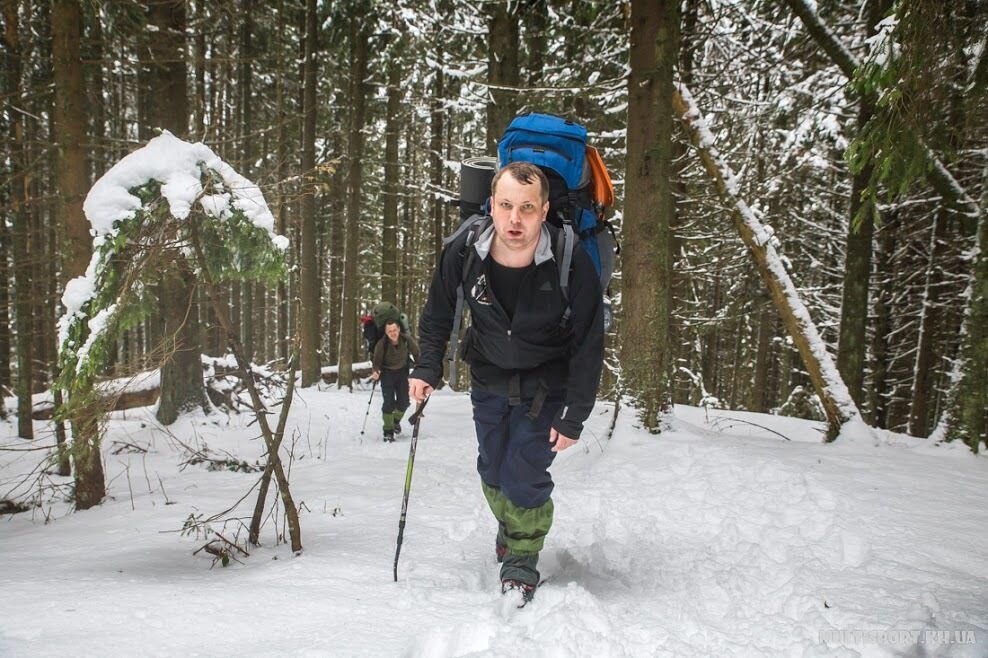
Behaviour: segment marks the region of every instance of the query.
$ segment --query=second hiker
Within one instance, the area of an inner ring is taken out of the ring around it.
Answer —
[[[385,442],[393,442],[396,433],[400,433],[400,421],[409,405],[409,394],[408,381],[410,358],[419,359],[419,346],[413,338],[402,331],[398,320],[390,319],[384,323],[384,336],[379,339],[374,347],[372,357],[372,379],[380,382],[382,397],[383,438]]]

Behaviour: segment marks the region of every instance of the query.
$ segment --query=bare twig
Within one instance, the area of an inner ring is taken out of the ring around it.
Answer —
[[[174,503],[169,500],[163,484],[163,482],[159,474],[156,473],[161,491],[164,496],[166,500],[166,505],[170,505]]]
[[[723,416],[720,416],[715,419],[712,425],[718,429],[725,426],[722,426],[719,421],[726,420],[759,428],[781,437],[787,441],[791,441],[790,438],[779,432],[765,426],[741,419]],[[733,427],[729,425],[725,427],[727,428]]]
[[[120,462],[124,466],[132,508],[132,512],[136,510],[135,502],[134,501],[133,490],[129,473],[130,463]]]

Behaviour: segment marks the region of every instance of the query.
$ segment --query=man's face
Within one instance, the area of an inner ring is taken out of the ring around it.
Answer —
[[[396,324],[388,324],[385,329],[386,336],[394,343],[398,342],[397,341],[399,336],[400,330],[399,326]]]
[[[541,226],[548,211],[548,202],[542,203],[540,186],[537,180],[529,184],[522,184],[509,173],[505,173],[498,181],[492,204],[492,214],[496,235],[505,247],[513,251],[533,248],[539,237]]]

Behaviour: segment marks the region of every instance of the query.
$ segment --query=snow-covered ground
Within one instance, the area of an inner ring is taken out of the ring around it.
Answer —
[[[622,408],[612,440],[605,439],[612,406],[600,402],[581,443],[554,462],[556,519],[539,566],[550,579],[527,609],[512,609],[501,600],[493,551],[495,529],[479,487],[468,396],[450,392],[435,394],[422,424],[397,584],[391,578],[410,432],[393,445],[380,442],[377,395],[365,437],[359,435],[370,392],[300,391],[292,416],[298,431],[290,477],[302,524],[303,554],[294,558],[286,544],[275,545],[275,522],[265,523],[262,547],[224,569],[200,548],[206,539],[179,532],[190,515],[208,517],[233,506],[256,482],[257,473],[207,471],[204,465],[179,466],[189,455],[182,444],[256,463],[263,450],[247,417],[216,414],[185,419],[165,431],[156,425],[151,408],[114,412],[104,450],[111,498],[96,509],[72,514],[64,502],[0,518],[0,656],[261,655],[352,656],[988,656],[988,461],[963,449],[885,434],[877,440],[849,436],[832,445],[819,444],[820,428],[809,421],[677,406],[673,429],[656,438],[637,428],[632,412]],[[40,452],[0,451],[0,498],[36,466]],[[6,422],[0,426],[0,448],[29,448]],[[253,495],[228,516],[250,518]],[[211,524],[232,540],[240,523]],[[39,444],[51,443],[39,421]]]

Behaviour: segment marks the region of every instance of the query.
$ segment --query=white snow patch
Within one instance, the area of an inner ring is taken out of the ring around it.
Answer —
[[[256,484],[258,473],[210,472],[204,466],[182,465],[191,447],[255,464],[265,452],[250,414],[188,414],[166,430],[156,425],[152,407],[111,413],[103,446],[110,497],[99,507],[73,514],[63,501],[1,519],[0,563],[17,566],[0,576],[0,653],[7,655],[122,655],[155,654],[402,656],[876,656],[927,655],[979,658],[988,639],[988,562],[976,550],[988,524],[988,458],[899,435],[855,441],[853,425],[835,444],[820,444],[821,423],[751,413],[677,406],[671,428],[658,438],[638,428],[633,409],[621,411],[612,440],[605,439],[612,406],[599,403],[578,446],[561,453],[553,464],[555,520],[538,566],[549,579],[528,607],[518,611],[501,598],[492,544],[497,529],[479,487],[470,396],[446,391],[435,393],[421,425],[397,584],[392,581],[395,540],[408,458],[408,433],[394,445],[381,442],[376,412],[363,438],[359,432],[369,403],[377,412],[380,398],[365,388],[354,393],[303,389],[292,408],[283,457],[294,456],[290,471],[293,495],[301,508],[303,555],[296,557],[275,540],[275,524],[269,519],[252,554],[224,570],[200,549],[207,538],[178,532],[191,514],[204,518],[227,509]],[[0,494],[19,482],[44,453],[0,451]],[[978,644],[911,642],[907,632],[935,639],[938,632],[972,633]],[[1,423],[0,448],[23,446],[12,425]],[[244,536],[237,521],[213,526],[232,539]],[[879,641],[858,642],[847,630],[874,630]],[[229,516],[250,517],[252,494]],[[724,426],[718,415],[751,421]],[[175,631],[201,627],[208,620],[208,634]],[[51,427],[38,421],[39,436]]]

